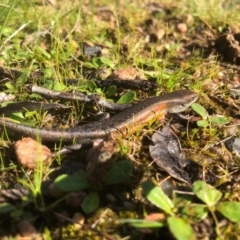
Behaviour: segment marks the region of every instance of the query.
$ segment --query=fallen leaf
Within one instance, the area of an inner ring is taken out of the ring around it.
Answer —
[[[171,176],[181,181],[185,182],[189,182],[189,174],[183,170],[184,165],[181,165],[181,151],[177,137],[174,135],[170,127],[169,126],[165,126],[162,130],[157,132],[152,136],[152,140],[154,144],[149,146],[150,154],[154,161],[159,167],[167,172]]]

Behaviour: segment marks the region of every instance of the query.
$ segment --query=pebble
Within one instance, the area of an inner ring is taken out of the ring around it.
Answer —
[[[18,141],[15,143],[14,147],[18,162],[24,166],[30,169],[36,169],[37,167],[38,162],[43,162],[44,164],[48,164],[51,162],[52,158],[51,159],[52,154],[49,148],[36,141],[31,138],[28,137]]]

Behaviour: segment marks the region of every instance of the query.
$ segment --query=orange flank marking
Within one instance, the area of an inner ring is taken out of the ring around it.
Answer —
[[[119,131],[116,131],[120,133],[124,136],[129,135],[127,134],[132,134],[141,129],[148,124],[153,122],[162,120],[164,119],[167,112],[167,104],[160,104],[150,111],[146,111],[139,116],[141,114],[137,114],[135,118],[135,120],[133,116],[132,122],[127,123],[121,128],[117,130]]]

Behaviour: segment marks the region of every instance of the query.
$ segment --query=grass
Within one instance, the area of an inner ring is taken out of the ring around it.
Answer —
[[[188,132],[179,134],[181,143],[187,153],[197,162],[204,162],[203,173],[209,169],[221,180],[216,181],[216,186],[223,196],[215,205],[219,201],[239,202],[239,188],[231,177],[239,168],[235,162],[238,158],[217,143],[222,143],[226,138],[220,124],[214,125],[210,117],[220,114],[231,120],[232,114],[231,110],[218,102],[214,102],[209,96],[210,94],[223,96],[224,102],[228,100],[229,85],[238,77],[238,73],[221,67],[217,59],[217,54],[208,54],[209,49],[207,45],[225,31],[222,30],[228,25],[235,31],[239,29],[239,1],[219,1],[215,0],[191,1],[182,0],[177,2],[168,0],[151,4],[147,1],[114,1],[102,0],[97,3],[93,1],[51,1],[39,0],[33,1],[5,0],[0,3],[0,66],[19,70],[23,72],[19,78],[5,79],[0,82],[1,91],[15,95],[15,102],[26,100],[60,102],[73,107],[72,113],[60,115],[54,118],[50,116],[51,125],[72,125],[92,113],[96,113],[96,108],[90,109],[82,104],[69,101],[47,100],[36,94],[31,94],[25,89],[28,83],[60,91],[76,91],[89,94],[96,93],[106,97],[110,90],[106,88],[101,89],[91,82],[103,67],[109,72],[125,67],[135,68],[138,73],[143,73],[148,80],[157,82],[160,87],[153,92],[135,91],[136,100],[186,87],[194,90],[200,94],[200,103],[208,113],[204,115],[199,109],[190,112],[198,118],[198,125],[190,124]],[[158,179],[160,175],[166,176],[154,164],[148,165],[152,161],[148,149],[150,132],[156,130],[148,126],[149,131],[139,130],[133,137],[129,137],[127,147],[123,141],[119,139],[121,151],[117,157],[122,160],[123,165],[118,172],[118,184],[109,184],[103,181],[102,188],[96,189],[88,183],[84,173],[79,173],[76,177],[83,180],[86,185],[80,187],[79,191],[86,195],[88,202],[75,209],[65,205],[67,196],[53,201],[45,200],[40,190],[42,180],[47,178],[51,170],[43,170],[39,163],[37,170],[30,175],[17,165],[15,155],[7,146],[15,140],[2,131],[0,143],[1,147],[1,189],[10,189],[18,181],[30,189],[34,196],[33,205],[25,206],[17,203],[8,205],[12,209],[12,215],[5,220],[0,220],[0,229],[7,229],[0,236],[16,237],[18,231],[14,224],[27,218],[46,239],[72,238],[121,239],[144,239],[150,236],[153,240],[163,236],[167,239],[183,239],[174,232],[174,226],[182,225],[194,239],[237,239],[239,232],[239,223],[232,218],[216,211],[207,204],[208,209],[211,213],[205,219],[186,218],[181,211],[181,202],[194,205],[199,192],[194,191],[195,197],[190,200],[182,196],[175,198],[177,208],[166,211],[147,196],[142,195],[141,182],[145,179]],[[158,226],[157,230],[147,229],[138,230],[117,222],[123,219],[143,219],[153,213],[162,214],[163,220],[152,220]],[[48,112],[33,112],[22,115],[21,121],[30,123],[35,126],[41,126],[49,116]],[[105,56],[84,56],[84,48],[86,44],[100,47],[105,50]],[[72,217],[77,211],[85,214],[85,224],[79,232],[72,222]],[[116,94],[108,96],[110,101],[118,101],[127,90],[117,88]],[[68,86],[66,79],[81,79],[77,86]],[[63,164],[68,157],[58,157],[53,167]],[[181,32],[178,28],[179,22],[187,25],[187,32]],[[29,78],[30,73],[43,72],[43,77]],[[71,177],[66,176],[63,188],[68,188]],[[203,120],[211,127],[199,127],[199,120]],[[80,160],[85,158],[84,151],[75,156]],[[65,216],[65,220],[53,217],[55,213]],[[201,228],[210,234],[203,237],[199,230]],[[230,157],[230,162],[223,161],[227,151]],[[165,33],[162,37],[157,36],[159,29]],[[114,182],[111,172],[107,181]],[[205,163],[204,158],[211,159],[213,163]],[[207,147],[216,143],[217,149]],[[131,175],[120,174],[123,169]],[[133,165],[123,164],[129,160]],[[172,199],[161,203],[167,205]],[[196,46],[191,51],[189,44]],[[239,130],[235,130],[234,134],[239,135]],[[217,92],[211,89],[217,87]],[[134,142],[132,147],[130,139]],[[119,169],[117,164],[114,169]],[[0,207],[0,212],[5,216]]]

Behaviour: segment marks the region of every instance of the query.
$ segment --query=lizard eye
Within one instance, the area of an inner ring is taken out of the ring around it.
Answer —
[[[197,97],[196,96],[192,96],[192,101],[196,100]]]
[[[181,109],[184,109],[185,107],[184,103],[183,105],[182,103],[180,106]]]

